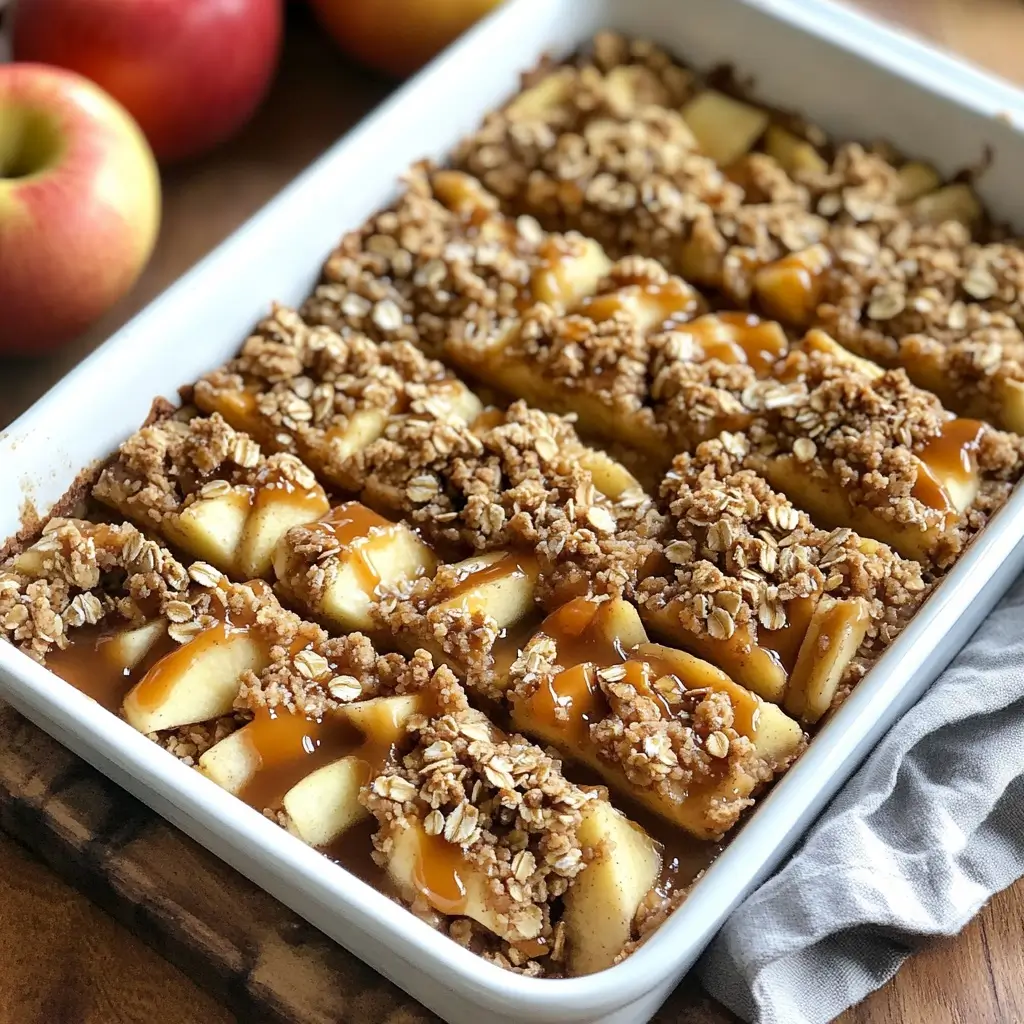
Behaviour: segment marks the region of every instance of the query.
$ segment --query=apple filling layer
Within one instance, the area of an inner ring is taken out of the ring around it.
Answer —
[[[815,722],[845,696],[867,667],[898,634],[929,590],[920,563],[904,559],[882,544],[859,536],[846,526],[830,531],[819,529],[785,497],[743,466],[740,438],[702,443],[694,455],[679,455],[663,484],[662,497],[671,516],[664,552],[667,574],[642,581],[637,598],[644,621],[653,631],[721,668],[734,680],[806,722]]]
[[[165,419],[144,428],[123,444],[92,490],[95,498],[149,529],[155,529],[165,540],[240,580],[268,576],[277,541],[291,526],[316,520],[330,509],[326,494],[310,469],[293,455],[283,453],[264,457],[259,446],[247,435],[236,431],[217,414],[207,419]]]

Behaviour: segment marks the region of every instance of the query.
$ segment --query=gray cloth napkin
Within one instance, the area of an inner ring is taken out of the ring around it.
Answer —
[[[956,934],[993,895],[1024,874],[1024,587],[1022,578],[917,706],[893,728],[814,826],[787,866],[752,894],[732,915],[697,967],[707,991],[752,1024],[819,1024],[830,1020],[893,977],[903,961],[931,937]]]

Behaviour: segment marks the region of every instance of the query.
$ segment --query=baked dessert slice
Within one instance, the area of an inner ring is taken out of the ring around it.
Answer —
[[[435,670],[427,652],[419,651],[409,660],[397,655],[378,655],[367,637],[357,633],[330,639],[314,626],[315,634],[306,646],[294,644],[262,672],[245,677],[236,697],[236,710],[251,716],[251,721],[201,755],[198,766],[203,773],[256,808],[273,817],[309,845],[327,848],[368,815],[360,800],[360,790],[403,748],[407,723],[415,716],[433,712],[439,691],[453,680],[446,669]]]
[[[750,425],[747,464],[791,498],[823,526],[849,526],[932,568],[947,569],[997,508],[1001,506],[1021,472],[1021,439],[976,420],[959,419],[944,409],[935,396],[911,384],[903,370],[878,372],[876,368],[835,359],[809,346],[791,354],[777,372],[784,395]],[[761,394],[771,402],[774,386]]]
[[[405,418],[395,421],[360,457],[361,499],[365,506],[388,511],[392,529],[418,548],[418,568],[432,570],[424,544],[456,561],[468,553],[513,552],[535,558],[539,566],[538,599],[545,603],[578,592],[620,592],[635,582],[656,550],[661,519],[651,500],[622,466],[582,444],[567,420],[515,403],[504,412],[487,412],[472,425]],[[357,529],[339,544],[321,526],[299,527],[285,535],[278,550],[279,576],[294,600],[315,614],[330,618],[331,610],[324,605],[325,587],[337,589],[337,606],[345,605],[349,583],[335,584],[337,574],[370,532],[386,530],[378,514],[360,510]],[[397,575],[383,581],[366,574],[361,592],[379,591],[399,581]],[[420,573],[403,570],[401,578],[407,580]],[[348,620],[335,619],[344,628]]]
[[[607,804],[599,791],[576,786],[564,779],[558,762],[520,736],[504,734],[467,705],[464,694],[454,691],[441,716],[410,723],[416,746],[403,759],[373,780],[366,800],[380,827],[374,838],[377,860],[384,866],[404,901],[415,911],[470,919],[500,940],[500,958],[528,973],[567,973],[609,967],[633,935],[633,921],[644,898],[659,880],[662,863],[660,848],[645,832]],[[594,869],[594,874],[575,897],[571,889]]]
[[[354,331],[378,341],[411,341],[429,355],[440,355],[448,337],[467,335],[499,336],[516,323],[526,305],[539,301],[565,306],[588,292],[607,269],[608,261],[597,242],[577,234],[555,235],[543,232],[532,218],[509,219],[497,211],[497,200],[468,175],[455,171],[435,171],[418,166],[406,177],[406,187],[395,206],[371,219],[364,228],[348,233],[325,264],[322,282],[300,309],[304,321],[325,325],[344,335]]]
[[[662,498],[671,516],[664,552],[667,565],[664,575],[654,574],[639,585],[637,597],[642,619],[652,631],[713,664],[764,699],[780,705],[803,722],[814,723],[842,701],[869,666],[897,635],[927,594],[929,578],[917,562],[903,558],[879,542],[861,537],[848,527],[821,530],[784,495],[772,489],[763,477],[744,467],[748,449],[744,438],[729,435],[700,445],[694,454],[678,456],[662,487]]]
[[[916,384],[937,394],[945,405],[964,416],[985,419],[1005,429],[1024,434],[1024,318],[1018,296],[1024,270],[1024,258],[1018,245],[1004,242],[984,244],[972,241],[970,228],[954,219],[938,227],[912,230],[903,225],[878,238],[851,228],[837,240],[836,264],[826,278],[827,286],[815,311],[815,321],[849,349],[888,367],[902,367]]]
[[[276,305],[270,315],[259,323],[234,360],[195,383],[192,399],[202,411],[221,414],[228,423],[252,437],[268,452],[287,452],[297,456],[328,484],[348,490],[352,487],[350,466],[361,450],[381,435],[390,416],[410,415],[471,420],[483,409],[478,398],[438,362],[428,359],[408,341],[374,342],[361,333],[349,332],[343,336],[325,327],[307,325],[294,310]]]
[[[567,760],[578,762],[597,772],[612,790],[639,803],[700,839],[717,841],[733,826],[758,790],[793,761],[805,745],[801,727],[778,708],[762,700],[710,664],[682,651],[649,643],[636,608],[621,599],[578,598],[547,616],[511,668],[507,696],[514,726],[537,741],[556,748]]]
[[[314,521],[328,512],[330,506],[324,491],[309,468],[289,453],[266,456],[249,436],[232,428],[218,413],[208,418],[171,416],[144,427],[122,445],[93,488],[92,496],[183,550],[240,580],[269,576],[275,545],[292,525]]]

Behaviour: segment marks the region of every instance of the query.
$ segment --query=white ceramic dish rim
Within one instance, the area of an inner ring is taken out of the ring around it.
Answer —
[[[1024,492],[1018,491],[804,756],[761,805],[684,904],[648,942],[624,963],[593,977],[556,981],[524,978],[505,973],[451,942],[438,941],[437,933],[373,889],[337,868],[325,869],[324,858],[183,765],[70,687],[52,687],[52,675],[12,648],[0,644],[0,676],[12,702],[37,716],[63,720],[84,747],[96,750],[146,787],[158,789],[185,815],[260,862],[286,885],[284,868],[296,874],[307,892],[344,910],[346,921],[393,944],[394,952],[439,980],[491,1003],[503,1003],[545,1019],[560,1006],[576,1020],[636,1001],[667,977],[675,977],[687,967],[740,898],[781,859],[791,840],[818,812],[854,765],[892,722],[918,696],[992,605],[1021,559],[1020,531],[1012,523],[1024,514]],[[362,139],[395,115],[413,93],[427,88],[444,63],[460,60],[468,67],[470,50],[502,38],[535,0],[517,0],[482,24],[303,174],[277,198],[68,376],[4,433],[6,437],[25,437],[50,424],[62,395],[96,385],[105,368],[129,351],[144,318],[166,313],[186,290],[201,286],[209,270],[229,257],[233,247],[262,233],[269,239],[275,215],[325,163],[357,151]],[[1006,115],[1024,125],[1024,93],[835,4],[794,0],[744,0],[749,4],[853,53],[870,46],[872,61],[952,102],[988,117]]]

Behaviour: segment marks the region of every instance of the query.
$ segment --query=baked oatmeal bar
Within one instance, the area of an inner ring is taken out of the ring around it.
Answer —
[[[848,527],[824,531],[745,465],[748,446],[743,436],[730,435],[701,444],[693,455],[679,455],[662,485],[662,496],[671,517],[664,552],[668,568],[665,575],[650,577],[641,582],[637,599],[643,620],[657,633],[717,665],[737,681],[806,723],[814,723],[838,704],[903,627],[929,591],[929,579],[917,562],[900,557],[885,545],[859,536]]]

